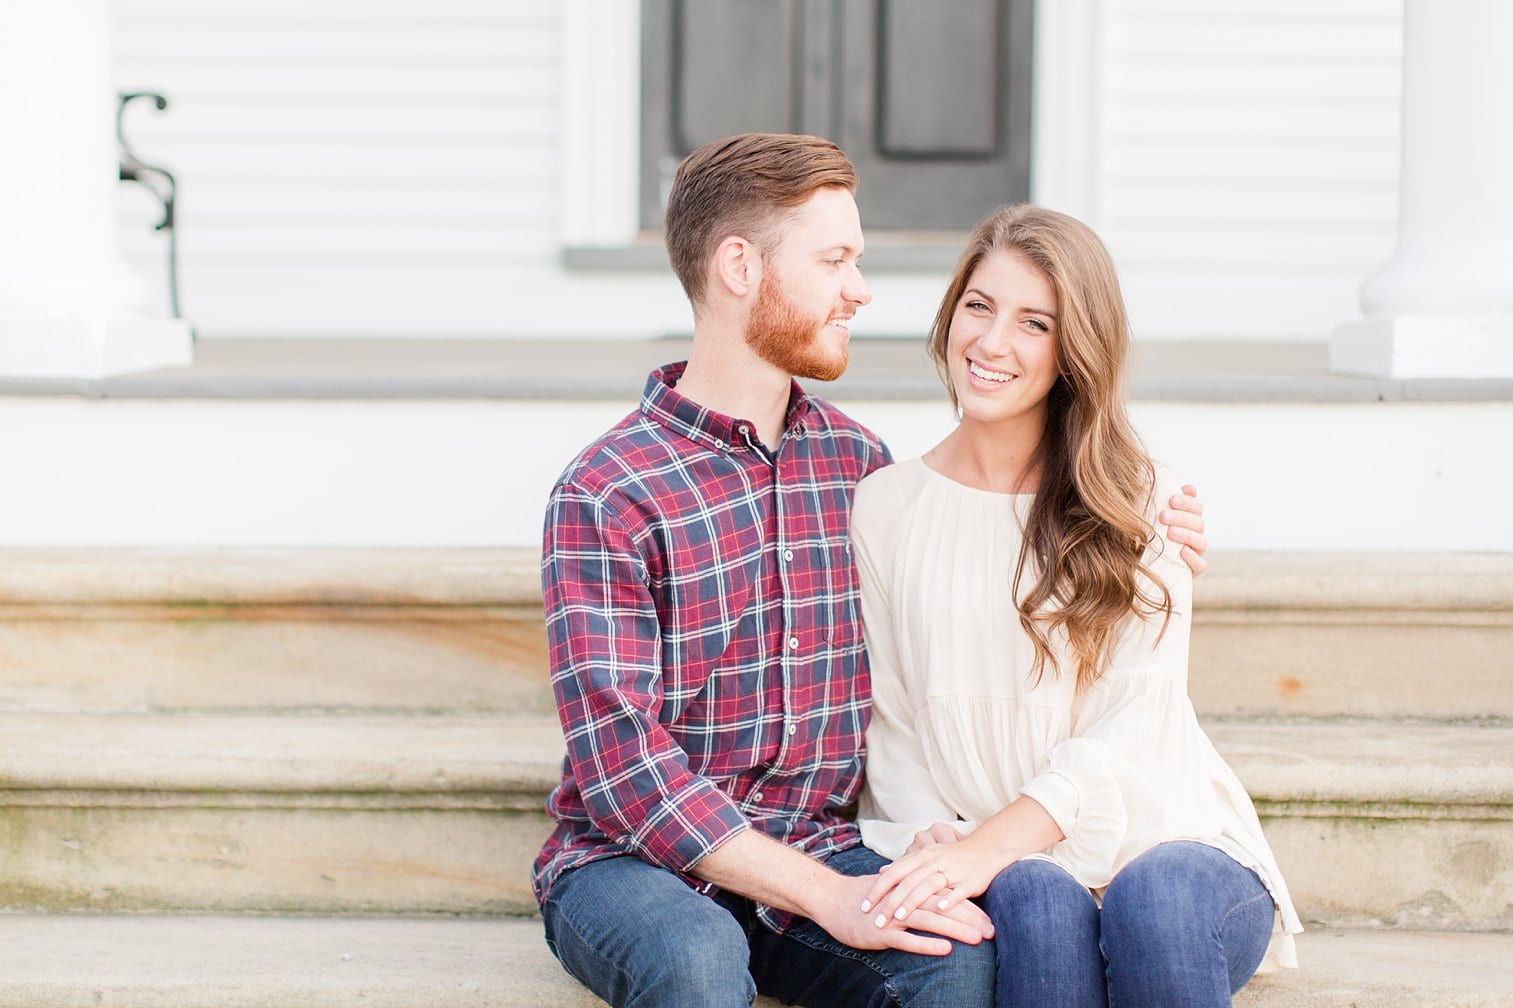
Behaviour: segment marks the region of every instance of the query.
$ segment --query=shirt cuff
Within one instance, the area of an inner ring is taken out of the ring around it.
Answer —
[[[649,808],[641,825],[625,842],[643,859],[670,870],[685,873],[701,859],[751,825],[730,797],[722,792],[710,781],[695,777],[692,783],[677,793],[663,796],[661,800]]]
[[[1080,798],[1076,785],[1070,778],[1058,772],[1050,771],[1041,774],[1027,783],[1022,790],[1022,794],[1033,799],[1042,806],[1055,822],[1065,837],[1072,837],[1077,827]]]

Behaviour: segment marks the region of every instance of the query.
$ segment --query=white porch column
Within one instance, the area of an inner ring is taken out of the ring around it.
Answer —
[[[1331,346],[1331,369],[1394,378],[1513,378],[1513,59],[1513,4],[1505,0],[1405,0],[1404,80],[1399,245],[1392,259],[1363,283],[1359,299],[1366,318],[1337,328]]]
[[[108,0],[11,0],[6,6],[0,40],[0,278],[0,377],[96,377],[119,372],[190,363],[191,343],[187,322],[148,316],[148,289],[123,260],[116,242],[117,159],[114,126],[116,95],[112,82]]]

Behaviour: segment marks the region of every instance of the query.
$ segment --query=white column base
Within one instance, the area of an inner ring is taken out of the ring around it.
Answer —
[[[1369,318],[1341,325],[1334,332],[1330,347],[1331,371],[1397,379],[1468,379],[1513,378],[1513,315],[1414,314],[1380,318]]]
[[[186,321],[125,316],[93,319],[49,317],[32,315],[0,314],[0,376],[11,378],[99,378],[128,372],[189,365],[193,359],[191,329]]]

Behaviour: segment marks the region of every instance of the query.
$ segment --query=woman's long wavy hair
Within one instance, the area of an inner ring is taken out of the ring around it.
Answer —
[[[1016,595],[1030,558],[1039,577],[1019,604],[1019,619],[1036,649],[1032,675],[1042,677],[1048,664],[1057,675],[1061,672],[1050,634],[1063,628],[1075,663],[1078,690],[1091,686],[1106,668],[1126,616],[1171,613],[1171,595],[1143,560],[1156,533],[1146,516],[1154,494],[1154,469],[1126,416],[1124,383],[1129,341],[1127,317],[1114,266],[1104,245],[1086,225],[1067,215],[1022,203],[999,209],[978,223],[960,260],[929,332],[928,350],[959,410],[947,358],[951,321],[975,268],[988,256],[1003,253],[1019,256],[1047,276],[1057,295],[1057,334],[1060,375],[1049,394],[1047,427],[1029,468],[1040,473],[1013,579]]]

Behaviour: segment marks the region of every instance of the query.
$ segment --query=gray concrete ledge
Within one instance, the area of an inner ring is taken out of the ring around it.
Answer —
[[[194,365],[95,380],[0,378],[0,396],[71,396],[95,399],[293,399],[340,400],[440,399],[636,401],[650,368],[687,357],[686,336],[640,340],[218,338],[199,341]],[[1135,400],[1214,402],[1513,402],[1513,380],[1386,380],[1334,374],[1328,370],[1326,345],[1319,343],[1153,342],[1138,345],[1131,391]],[[839,382],[810,384],[815,392],[840,401],[945,399],[919,337],[858,339],[853,347],[851,368]]]

